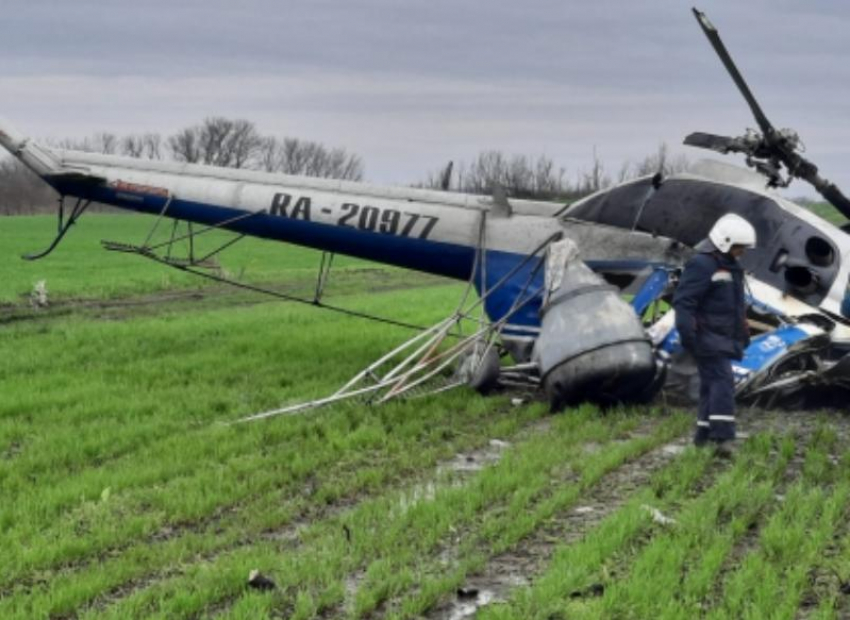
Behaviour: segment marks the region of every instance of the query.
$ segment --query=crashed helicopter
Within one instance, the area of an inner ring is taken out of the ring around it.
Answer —
[[[850,218],[850,202],[798,152],[799,140],[792,131],[772,128],[706,16],[694,9],[698,21],[751,108],[761,130],[736,139],[696,132],[684,143],[725,153],[743,153],[754,171],[704,161],[687,172],[664,178],[660,173],[602,191],[566,207],[553,203],[511,199],[498,186],[489,197],[411,188],[385,188],[365,184],[169,162],[157,162],[49,148],[39,144],[0,121],[0,143],[60,193],[59,231],[47,250],[24,257],[33,260],[49,255],[92,202],[157,215],[155,226],[142,245],[104,241],[107,250],[131,253],[201,276],[227,281],[203,270],[218,253],[248,235],[324,250],[315,297],[307,300],[265,290],[280,297],[342,311],[321,302],[320,293],[334,254],[344,254],[466,281],[468,286],[455,312],[380,358],[330,397],[262,413],[248,419],[292,413],[359,395],[379,402],[431,386],[431,392],[467,383],[483,391],[499,384],[544,387],[554,409],[583,399],[604,403],[649,401],[661,390],[687,394],[694,380],[680,348],[669,304],[680,268],[720,215],[734,211],[754,224],[761,244],[745,258],[753,342],[735,368],[738,397],[743,401],[800,406],[847,395],[850,385],[850,298],[848,290],[850,238],[847,234],[773,191],[798,177],[810,182],[833,205]],[[229,230],[237,236],[200,257],[192,250],[195,238],[215,230]],[[168,241],[152,243],[155,229],[165,218],[175,223]],[[189,255],[176,257],[174,244],[189,240]],[[177,221],[189,222],[187,234],[177,233]],[[503,352],[514,360],[502,363]]]

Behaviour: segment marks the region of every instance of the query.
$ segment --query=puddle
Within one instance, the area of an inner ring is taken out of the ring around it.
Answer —
[[[459,591],[456,601],[446,617],[449,620],[461,620],[465,618],[473,617],[481,607],[489,604],[495,600],[495,594],[489,590],[476,590],[474,596],[468,595],[462,595]]]
[[[428,614],[430,618],[436,617],[448,620],[459,620],[466,618],[474,617],[482,607],[497,602],[506,602],[509,598],[510,592],[519,587],[527,587],[532,584],[525,575],[513,570],[506,570],[486,579],[474,578],[457,592],[453,601],[450,605],[442,607],[436,614]]]
[[[498,462],[502,457],[505,450],[512,445],[508,442],[497,439],[491,439],[486,447],[472,451],[458,454],[451,460],[442,464],[437,467],[437,480],[429,481],[415,486],[401,496],[398,503],[399,510],[403,513],[420,503],[434,500],[438,491],[443,488],[458,488],[465,484],[466,475],[478,472]]]
[[[508,442],[497,439],[491,439],[487,447],[474,451],[459,454],[451,461],[447,464],[447,468],[457,472],[476,472],[499,461],[503,453],[511,444]]]

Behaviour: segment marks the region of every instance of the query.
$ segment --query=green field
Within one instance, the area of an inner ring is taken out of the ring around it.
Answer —
[[[38,263],[22,263],[17,255],[46,244],[55,225],[46,218],[0,218],[0,618],[462,618],[836,618],[850,615],[850,576],[850,425],[842,414],[744,412],[740,427],[749,434],[729,460],[688,446],[692,413],[651,408],[601,412],[588,406],[551,416],[540,400],[510,393],[485,398],[465,389],[379,406],[351,402],[300,415],[241,425],[225,424],[246,415],[331,393],[360,369],[411,335],[411,331],[199,282],[140,258],[101,251],[99,239],[142,241],[150,217],[88,215],[55,254]],[[427,326],[451,313],[463,288],[460,284],[349,259],[339,260],[328,291],[328,303]],[[310,294],[320,253],[249,240],[221,268],[246,282]],[[49,307],[31,309],[28,294],[38,280],[47,281]],[[254,568],[275,582],[275,589],[260,592],[246,586]]]
[[[807,208],[820,217],[837,226],[840,226],[847,223],[847,218],[832,205],[826,202],[819,202],[815,203],[807,204]]]
[[[64,239],[59,249],[43,260],[31,262],[21,260],[21,255],[44,249],[56,234],[56,218],[52,216],[0,217],[0,304],[17,303],[27,299],[35,284],[44,279],[50,293],[60,298],[112,298],[177,289],[197,288],[204,285],[205,281],[136,256],[100,250],[101,239],[141,245],[158,219],[152,216],[120,214],[112,215],[96,214],[82,217]],[[249,276],[254,282],[275,282],[286,273],[286,284],[312,282],[322,253],[257,239],[244,239],[222,254],[222,266],[230,277]],[[233,236],[229,233],[214,232],[199,239],[196,251],[199,256]],[[345,257],[337,257],[334,262],[335,268],[352,269],[374,267],[365,262]],[[170,220],[163,220],[157,227],[151,243],[164,242],[169,238],[171,230]],[[186,241],[177,244],[177,250],[186,252]],[[186,233],[185,225],[177,233]]]

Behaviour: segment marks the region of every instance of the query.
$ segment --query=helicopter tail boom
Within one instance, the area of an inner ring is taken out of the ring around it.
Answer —
[[[41,177],[47,177],[61,173],[62,168],[61,163],[52,151],[43,147],[17,130],[4,120],[0,118],[0,144],[7,150]]]

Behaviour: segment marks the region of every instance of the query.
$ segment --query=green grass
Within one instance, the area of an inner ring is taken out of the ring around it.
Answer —
[[[361,368],[410,336],[411,331],[245,294],[227,295],[207,288],[205,298],[159,296],[157,303],[137,304],[139,296],[201,286],[196,281],[141,259],[100,251],[99,238],[143,238],[149,217],[87,216],[55,255],[30,265],[15,256],[47,241],[53,225],[45,218],[0,219],[2,303],[0,351],[0,618],[264,618],[416,618],[453,599],[454,591],[508,550],[521,555],[528,542],[646,453],[690,431],[692,412],[571,410],[539,424],[548,411],[540,401],[514,407],[508,394],[485,398],[466,390],[374,407],[353,401],[298,416],[234,426],[222,424],[245,415],[331,393]],[[845,420],[828,416],[800,431],[757,432],[728,463],[691,447],[675,457],[576,542],[554,542],[554,554],[506,602],[483,609],[483,618],[662,617],[793,617],[803,605],[818,618],[840,617],[848,609],[840,586],[850,577],[846,433]],[[429,325],[452,311],[464,286],[354,260],[338,260],[334,304]],[[229,270],[246,263],[245,279],[309,292],[320,254],[257,241],[243,246]],[[460,452],[485,447],[492,437],[510,441],[500,460],[468,475],[440,466]],[[46,279],[56,307],[31,312],[24,299],[36,279]],[[256,567],[276,581],[277,590],[261,593],[246,589],[247,573]],[[643,505],[655,506],[678,521],[674,526],[654,525]],[[570,597],[596,583],[606,585],[600,598]]]
[[[510,604],[492,606],[481,617],[490,619],[509,618],[538,618],[559,617],[568,610],[583,604],[572,604],[569,597],[572,593],[585,591],[593,584],[605,582],[617,568],[617,562],[640,545],[641,537],[649,537],[653,530],[661,527],[653,524],[646,506],[668,512],[672,506],[695,494],[695,487],[709,475],[711,456],[707,451],[689,450],[682,457],[655,474],[647,487],[636,492],[623,507],[614,512],[577,544],[560,546],[555,552],[549,568],[535,583],[533,587],[518,590]]]
[[[837,226],[840,226],[847,223],[847,218],[833,206],[826,202],[817,202],[805,205],[805,207],[821,218]]]
[[[89,214],[82,217],[52,254],[33,262],[21,260],[21,255],[45,248],[56,234],[56,220],[52,216],[0,217],[0,303],[20,303],[26,300],[37,282],[44,280],[51,298],[112,298],[149,293],[172,289],[198,288],[207,285],[206,281],[137,256],[101,249],[101,240],[141,244],[156,221],[154,216],[135,214]],[[221,263],[228,275],[256,282],[278,282],[282,280],[312,282],[321,259],[321,252],[261,239],[245,238],[220,255]],[[232,237],[232,233],[214,232],[200,238],[196,250],[199,255]],[[339,255],[334,260],[334,267],[339,270],[371,268],[375,264]],[[172,221],[163,219],[151,243],[165,241],[170,233]],[[177,247],[185,254],[187,245],[182,243]],[[185,234],[185,225],[181,225],[180,231]]]
[[[568,470],[575,480],[566,481],[553,489],[550,481],[536,488],[531,484],[525,484],[520,492],[515,493],[506,509],[479,519],[478,533],[463,536],[456,552],[459,562],[447,576],[440,560],[428,564],[420,562],[414,591],[397,602],[388,617],[401,619],[418,617],[445,596],[462,585],[467,576],[482,568],[488,557],[507,551],[545,524],[549,519],[572,508],[585,493],[601,482],[609,472],[680,434],[689,421],[680,416],[663,419],[651,435],[638,434],[625,441],[602,443],[600,453],[590,456],[579,453],[573,455]],[[617,430],[616,418],[604,420]]]

